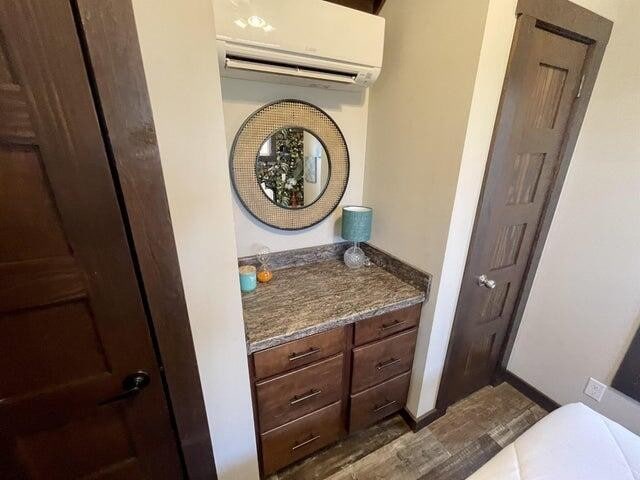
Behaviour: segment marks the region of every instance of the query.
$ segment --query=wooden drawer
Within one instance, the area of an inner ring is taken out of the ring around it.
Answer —
[[[355,324],[355,335],[354,344],[359,345],[384,338],[401,331],[409,329],[418,325],[420,317],[422,303],[402,309],[390,312],[365,320],[360,321]]]
[[[341,354],[319,362],[284,374],[256,384],[256,393],[260,431],[265,432],[341,399],[343,388],[343,355]]]
[[[343,351],[345,346],[345,339],[344,328],[339,328],[313,335],[254,353],[253,357],[256,380],[262,379],[300,367],[334,355]]]
[[[350,431],[354,431],[371,425],[390,414],[399,410],[405,405],[410,381],[411,372],[406,372],[383,383],[351,396]]]
[[[351,392],[356,393],[407,371],[411,369],[417,334],[418,329],[414,328],[379,341],[359,347],[353,349],[353,371]]]
[[[317,411],[261,435],[263,467],[265,476],[270,474],[289,464],[298,460],[319,449],[336,441],[344,431],[343,421],[341,415],[341,402],[337,402]]]

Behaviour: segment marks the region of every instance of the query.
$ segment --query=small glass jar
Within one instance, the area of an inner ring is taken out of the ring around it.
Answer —
[[[257,258],[261,265],[258,269],[257,278],[259,282],[263,283],[267,283],[273,278],[273,274],[269,266],[269,260],[271,255],[271,251],[267,247],[263,247],[257,254]]]

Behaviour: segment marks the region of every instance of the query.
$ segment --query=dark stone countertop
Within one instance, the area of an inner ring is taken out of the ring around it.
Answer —
[[[424,301],[427,293],[404,281],[381,267],[373,265],[354,270],[348,269],[341,260],[332,259],[315,263],[276,270],[272,280],[266,284],[259,284],[254,292],[242,294],[242,299],[248,354],[316,333],[352,323],[358,320],[413,305]]]

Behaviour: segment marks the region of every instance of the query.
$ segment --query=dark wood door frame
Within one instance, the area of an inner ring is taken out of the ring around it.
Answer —
[[[334,3],[350,8],[366,12],[371,14],[378,15],[386,0],[327,0],[330,2]]]
[[[494,375],[496,383],[501,381],[500,374],[506,369],[522,317],[562,188],[602,60],[610,35],[613,23],[609,20],[566,0],[519,0],[516,8],[517,22],[512,47],[512,55],[515,48],[519,29],[526,25],[533,26],[558,34],[587,45],[587,54],[583,69],[584,78],[580,95],[573,103],[559,158],[559,163],[535,239],[528,265],[506,337],[501,349],[499,365]],[[490,152],[494,149],[495,135],[503,106],[512,101],[513,90],[508,88],[510,79],[507,71],[500,101],[500,108],[497,117]],[[441,383],[436,408],[445,411],[449,404],[442,393],[445,389]],[[445,372],[451,359],[451,337],[444,370]],[[482,193],[476,215],[476,223],[482,201]],[[486,171],[490,168],[487,164]]]
[[[612,387],[635,400],[640,402],[640,328],[639,328],[630,344],[628,349],[612,382]]]
[[[80,40],[83,46],[96,104],[123,213],[140,284],[164,379],[165,388],[172,412],[177,439],[187,477],[191,479],[216,479],[216,473],[209,430],[181,276],[150,102],[131,0],[70,0],[75,12]]]

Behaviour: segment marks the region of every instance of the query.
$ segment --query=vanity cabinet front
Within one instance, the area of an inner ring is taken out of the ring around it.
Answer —
[[[253,356],[256,379],[262,379],[301,367],[334,355],[343,352],[345,343],[345,328],[338,328],[321,333],[313,335],[254,353]]]
[[[370,318],[253,353],[250,360],[253,379],[254,409],[261,453],[262,474],[266,476],[344,437],[347,433],[370,425],[403,408],[407,398],[421,304]]]
[[[340,400],[342,395],[343,354],[338,355],[264,381],[258,382],[256,386],[256,394],[258,406],[260,430],[264,432],[307,414],[327,405]]]
[[[409,386],[411,372],[408,371],[378,385],[369,388],[361,392],[351,396],[350,419],[350,430],[355,431],[371,425],[393,413],[401,409],[405,404]]]
[[[344,433],[344,426],[341,402],[337,402],[261,435],[263,471],[266,476],[338,440]]]
[[[417,334],[417,328],[409,330],[375,342],[358,347],[353,349],[353,362],[352,393],[356,393],[394,377],[411,369],[413,361],[414,350]]]
[[[354,326],[355,333],[354,340],[354,345],[357,346],[387,337],[394,334],[417,326],[420,318],[421,303],[413,306],[393,311],[358,322]]]

